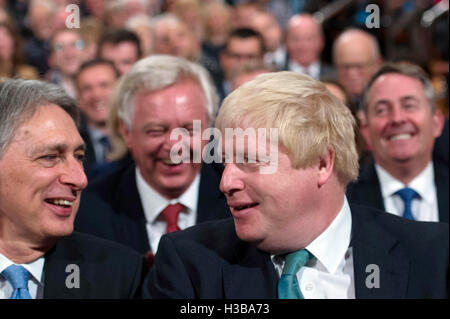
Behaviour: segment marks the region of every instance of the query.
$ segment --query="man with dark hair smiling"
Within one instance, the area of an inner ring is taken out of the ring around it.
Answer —
[[[112,29],[104,32],[100,37],[98,49],[98,58],[99,58],[113,62],[115,66],[121,75],[126,74],[131,68],[142,56],[142,51],[140,41],[138,37],[134,32],[124,29]]]
[[[449,202],[448,198],[449,184],[448,166],[438,161],[434,161],[432,156],[435,139],[441,135],[444,121],[443,115],[436,107],[433,87],[426,74],[420,67],[407,63],[385,64],[370,80],[365,90],[363,102],[363,109],[365,120],[361,128],[362,133],[373,155],[373,161],[363,167],[358,183],[349,186],[348,194],[351,200],[361,204],[370,205],[409,219],[424,221],[449,221]]]
[[[107,60],[95,59],[82,64],[76,78],[77,92],[79,107],[81,112],[80,133],[86,144],[86,160],[85,162],[87,169],[96,163],[103,163],[107,160],[106,156],[110,148],[109,134],[107,122],[110,111],[109,100],[116,82],[119,77],[119,74],[113,63]]]

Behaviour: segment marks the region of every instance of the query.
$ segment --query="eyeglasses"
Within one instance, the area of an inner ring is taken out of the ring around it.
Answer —
[[[66,47],[70,47],[80,50],[84,49],[85,45],[83,40],[76,40],[76,41],[66,44],[59,43],[55,43],[53,46],[53,48],[55,52],[59,52],[63,50]]]

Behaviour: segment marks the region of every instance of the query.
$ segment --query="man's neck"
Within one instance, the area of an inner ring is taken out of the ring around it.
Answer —
[[[15,241],[11,241],[0,239],[0,253],[10,260],[17,264],[25,264],[30,263],[42,257],[54,244],[47,243],[43,246],[35,245],[31,245],[27,242]]]
[[[109,132],[108,131],[108,127],[106,124],[106,122],[97,122],[89,121],[88,119],[88,127],[91,129],[99,131],[105,136],[107,136]]]
[[[301,67],[305,69],[309,69],[310,67],[316,63],[319,63],[319,61],[314,61],[307,63],[299,63],[299,62],[295,60],[291,60],[291,63],[294,63]]]
[[[404,184],[409,185],[413,179],[419,175],[427,166],[431,159],[422,163],[420,163],[416,160],[407,161],[403,162],[399,162],[391,163],[387,165],[375,159],[375,162],[379,165],[392,176]]]

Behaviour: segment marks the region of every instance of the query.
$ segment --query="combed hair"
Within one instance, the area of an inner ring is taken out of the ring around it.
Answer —
[[[335,152],[335,159],[334,170],[341,184],[345,186],[351,181],[356,179],[358,174],[358,155],[356,149],[354,133],[355,121],[349,109],[338,99],[327,90],[324,84],[308,76],[287,71],[262,74],[233,91],[223,102],[216,120],[216,125],[223,133],[225,128],[278,128],[278,139],[281,146],[285,147],[295,168],[303,168],[310,167],[320,159],[328,149],[333,148]]]
[[[116,103],[118,112],[118,116],[128,127],[132,127],[132,123],[134,108],[134,98],[138,92],[151,92],[161,90],[183,80],[188,79],[195,81],[200,85],[205,95],[206,109],[211,123],[213,122],[217,111],[218,103],[218,99],[215,87],[207,70],[200,65],[189,61],[183,58],[166,55],[152,55],[137,62],[126,75],[121,78],[112,100],[114,105]]]
[[[368,109],[367,101],[369,92],[372,86],[377,79],[383,75],[389,73],[405,75],[405,76],[417,79],[423,84],[425,96],[429,102],[432,111],[436,110],[436,101],[434,88],[426,72],[419,66],[415,64],[408,62],[397,62],[399,63],[388,62],[383,65],[372,77],[366,85],[363,92],[362,103],[362,108],[366,114]]]
[[[100,58],[101,49],[105,43],[109,43],[115,45],[125,42],[130,42],[136,45],[137,53],[138,57],[142,57],[142,52],[141,45],[140,41],[136,33],[130,30],[122,28],[113,29],[107,30],[100,36],[98,48],[98,54]]]
[[[76,124],[78,123],[79,113],[75,100],[66,93],[62,87],[49,83],[37,80],[12,79],[0,80],[0,159],[4,151],[11,141],[18,127],[32,117],[38,108],[50,104],[54,104],[59,106],[69,114]]]

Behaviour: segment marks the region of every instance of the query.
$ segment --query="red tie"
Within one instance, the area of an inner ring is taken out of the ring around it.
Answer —
[[[166,207],[162,212],[162,216],[167,223],[167,228],[166,233],[168,233],[180,230],[178,226],[178,217],[184,206],[178,203],[176,204],[171,204]]]

